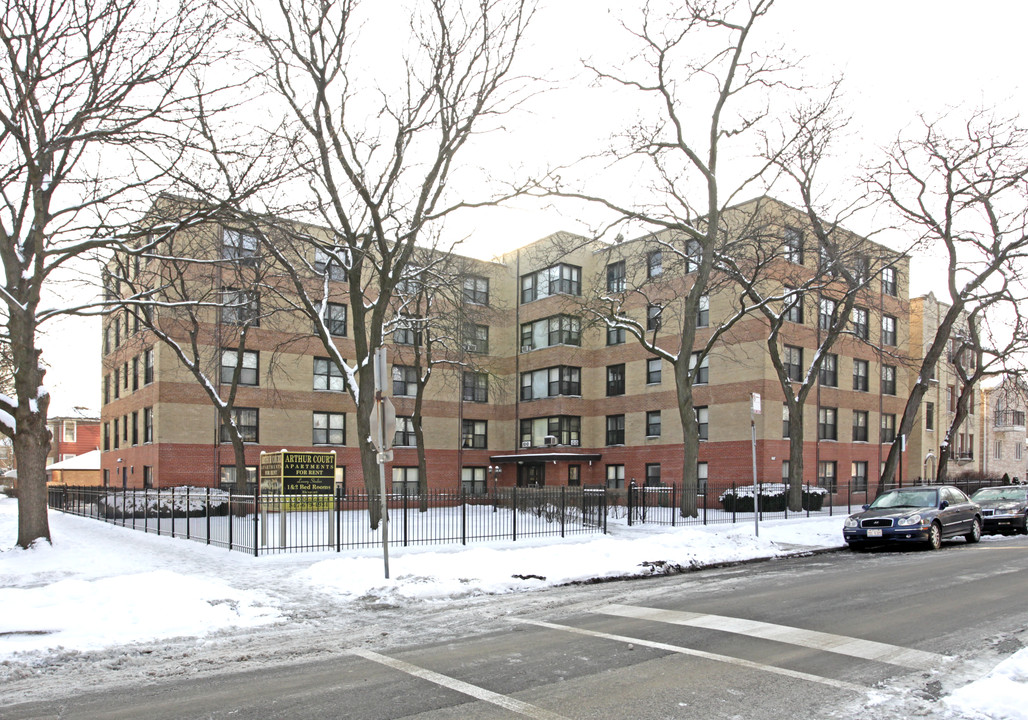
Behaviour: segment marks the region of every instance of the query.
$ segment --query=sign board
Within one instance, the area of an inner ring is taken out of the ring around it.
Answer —
[[[282,451],[262,454],[260,468],[260,488],[262,494],[301,495],[331,495],[334,491],[336,472],[336,454],[332,452],[299,452]]]
[[[372,407],[369,418],[371,439],[374,446],[379,452],[388,452],[393,446],[396,429],[396,415],[395,408],[390,399],[384,397]],[[379,422],[383,424],[381,431],[382,435],[381,442],[379,435]]]
[[[751,412],[755,415],[761,415],[761,395],[758,393],[751,393]]]

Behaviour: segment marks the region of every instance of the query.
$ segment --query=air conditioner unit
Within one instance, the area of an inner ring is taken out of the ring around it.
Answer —
[[[573,446],[579,446],[579,440],[573,439],[570,441],[570,445]]]
[[[477,350],[477,346],[473,343],[465,343],[464,345],[464,349],[469,352],[474,352]]]
[[[531,446],[531,441],[522,441],[521,443],[521,447],[524,448],[530,448]]]
[[[544,436],[544,445],[548,447],[552,447],[557,445],[557,437],[550,435]]]
[[[534,345],[522,345],[521,347],[521,351],[522,353],[526,353],[531,351],[534,349]]]

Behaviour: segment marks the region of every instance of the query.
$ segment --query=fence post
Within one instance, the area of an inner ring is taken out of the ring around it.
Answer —
[[[161,503],[160,488],[158,485],[157,492],[156,508],[157,522],[157,533],[159,537],[161,534]]]
[[[230,486],[228,493],[229,493],[227,509],[228,523],[228,548],[230,552],[233,548],[233,537],[234,517],[232,504],[233,496],[233,492]]]
[[[737,507],[739,499],[736,489],[736,484],[734,481],[732,484],[732,495],[733,499],[732,514],[732,522],[734,525],[737,521]],[[754,500],[755,503],[755,497]]]
[[[210,487],[208,486],[205,492],[206,496],[205,501],[205,513],[206,535],[206,544],[210,546],[211,540],[210,513]]]
[[[259,546],[258,542],[259,534],[259,504],[261,500],[259,489],[255,488],[252,497],[252,507],[254,519],[253,524],[253,539],[254,557],[259,556]],[[282,512],[282,508],[280,505],[280,512]]]
[[[336,551],[339,552],[341,551],[341,505],[342,488],[337,485],[334,488],[334,495],[335,499],[333,507],[334,509],[334,521],[336,524]]]
[[[186,485],[185,513],[186,525],[186,540],[191,539],[191,521],[190,517],[191,513],[190,492],[190,487]]]
[[[633,499],[634,481],[629,486],[626,494],[627,516],[627,523],[630,528],[633,524]]]
[[[462,482],[460,495],[461,499],[461,510],[462,508],[461,517],[461,545],[467,545],[467,524],[466,501],[466,490]],[[494,492],[494,509],[496,500]]]
[[[561,533],[561,537],[565,538],[565,522],[566,500],[565,494],[566,486],[560,486],[560,511]]]
[[[148,488],[144,488],[144,534],[148,533],[149,504],[148,499]]]
[[[518,514],[517,491],[517,486],[515,485],[512,489],[512,541],[516,541],[517,537],[517,518]]]
[[[408,500],[409,494],[406,482],[404,485],[403,499],[402,528],[402,544],[405,548],[408,544]]]
[[[604,486],[602,496],[602,506],[603,528],[603,533],[607,535],[607,519],[608,513],[607,492],[607,488]]]
[[[175,526],[176,514],[175,499],[174,486],[171,489],[171,537],[174,538],[175,536]]]

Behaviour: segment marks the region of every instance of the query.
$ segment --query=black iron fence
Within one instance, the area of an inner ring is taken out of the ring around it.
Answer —
[[[756,506],[761,520],[784,519],[798,514],[788,509],[785,484],[777,483],[751,485],[705,483],[696,496],[696,515],[682,515],[679,485],[637,486],[621,489],[565,487],[503,488],[487,494],[439,493],[388,496],[388,542],[393,545],[466,544],[470,542],[607,532],[608,521],[670,525],[752,522]],[[364,494],[342,493],[311,496],[257,496],[207,488],[173,488],[158,490],[113,490],[100,487],[50,487],[49,506],[58,510],[156,534],[188,539],[255,555],[290,552],[327,551],[381,546],[381,526],[371,527],[370,508],[380,503]],[[838,489],[804,486],[800,514],[828,516],[852,512],[874,499],[874,490]],[[969,494],[982,487],[998,484],[996,480],[976,479],[953,483]]]
[[[379,500],[363,494],[296,496],[241,495],[209,488],[172,488],[160,490],[112,490],[103,488],[54,486],[49,489],[49,507],[150,533],[188,539],[255,555],[289,552],[320,551],[380,546],[383,540],[381,526],[371,528],[369,508],[380,506]],[[388,542],[395,545],[451,544],[493,540],[516,540],[527,537],[554,536],[606,532],[606,492],[567,487],[538,488],[509,488],[485,495],[438,493],[388,496]]]

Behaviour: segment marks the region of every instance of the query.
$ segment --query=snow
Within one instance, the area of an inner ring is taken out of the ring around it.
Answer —
[[[844,511],[834,515],[763,522],[756,538],[751,524],[672,527],[648,525],[627,526],[610,519],[610,534],[561,539],[541,538],[512,542],[390,549],[390,578],[386,580],[380,549],[254,557],[185,540],[148,534],[54,511],[49,516],[55,545],[39,544],[26,551],[15,549],[17,501],[0,496],[0,665],[37,664],[70,651],[86,651],[181,637],[203,638],[230,628],[256,628],[287,623],[295,614],[353,607],[355,600],[385,603],[448,602],[455,598],[521,592],[578,581],[659,574],[692,567],[779,556],[841,546]],[[950,717],[994,720],[1028,718],[1022,699],[1028,695],[1028,649],[1003,660],[992,672],[940,701],[939,713]]]

